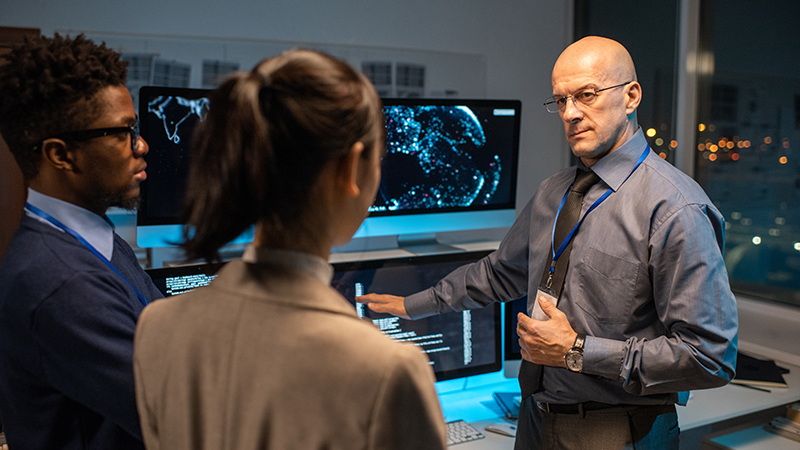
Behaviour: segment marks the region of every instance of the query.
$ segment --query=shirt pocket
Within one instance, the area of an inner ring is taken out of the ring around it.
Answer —
[[[599,323],[617,324],[629,322],[638,276],[638,262],[628,260],[621,257],[604,253],[594,248],[589,248],[583,263],[578,266],[577,293],[575,297],[575,304]]]

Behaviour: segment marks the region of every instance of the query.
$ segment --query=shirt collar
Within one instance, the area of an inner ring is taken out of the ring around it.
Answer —
[[[648,144],[640,126],[634,135],[620,147],[601,158],[601,159],[590,167],[603,181],[607,185],[616,192],[622,184],[633,170],[644,149]],[[582,168],[587,167],[579,160],[578,165]]]
[[[265,263],[303,272],[317,279],[326,285],[330,285],[333,277],[333,268],[327,261],[317,256],[306,253],[294,251],[265,248],[256,246],[251,244],[246,249],[242,257],[243,261],[249,263]]]
[[[81,236],[101,254],[110,261],[113,253],[114,241],[114,226],[106,217],[98,215],[90,211],[73,204],[43,194],[29,188],[27,202],[48,214]],[[60,229],[50,222],[26,209],[26,214],[35,219],[39,220],[60,230]]]

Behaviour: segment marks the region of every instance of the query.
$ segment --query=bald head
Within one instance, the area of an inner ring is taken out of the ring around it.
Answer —
[[[634,65],[629,53],[620,43],[603,37],[591,36],[577,41],[564,50],[555,63],[552,74],[553,104],[559,99],[558,112],[564,124],[567,139],[574,154],[582,159],[585,165],[590,165],[617,148],[633,136],[638,128],[636,111],[641,100],[641,87],[638,82]]]
[[[555,81],[557,75],[567,72],[591,73],[600,81],[619,82],[637,80],[634,63],[626,48],[616,41],[607,38],[595,36],[590,36],[579,40],[572,44],[564,50],[557,60],[553,70],[553,80]]]

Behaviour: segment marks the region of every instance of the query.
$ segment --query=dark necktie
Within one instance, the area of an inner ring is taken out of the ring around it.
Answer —
[[[589,189],[600,180],[599,176],[589,169],[585,171],[578,169],[576,178],[559,215],[555,226],[553,246],[558,249],[573,227],[578,223],[583,203],[584,196]],[[567,271],[572,244],[571,239],[558,259],[550,288],[556,293],[556,297],[560,296]],[[552,263],[552,250],[542,277],[542,285],[546,282],[549,275],[549,269]]]
[[[558,249],[573,227],[577,224],[580,217],[584,196],[589,189],[600,180],[599,176],[590,170],[582,170],[578,169],[575,180],[568,194],[564,204],[558,216],[554,233],[553,246]],[[527,361],[523,360],[520,369],[519,380],[522,392],[522,399],[526,398],[538,390],[541,382],[542,367]],[[557,260],[555,270],[550,288],[555,292],[556,298],[560,297],[568,267],[570,253],[572,245],[571,239]],[[552,263],[552,249],[541,279],[541,285],[545,285],[549,276],[549,269]]]

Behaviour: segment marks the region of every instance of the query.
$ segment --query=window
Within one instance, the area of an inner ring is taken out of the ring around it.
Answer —
[[[393,97],[392,62],[380,62],[366,61],[362,63],[362,71],[366,77],[370,80],[378,93],[380,97]]]
[[[673,162],[677,145],[675,119],[675,83],[679,0],[667,0],[655,2],[639,2],[628,0],[575,0],[575,40],[590,35],[604,36],[616,40],[626,47],[634,61],[643,93],[642,101],[637,111],[637,118],[646,135],[652,149],[668,161]]]
[[[699,81],[695,176],[726,219],[726,239],[725,260],[733,290],[753,296],[800,305],[800,151],[800,54],[795,43],[800,42],[800,33],[795,19],[800,16],[800,3],[791,1],[750,2],[746,0],[719,2],[704,0],[701,4],[700,31],[701,52],[713,54],[713,71]]]
[[[239,70],[239,62],[233,62],[215,60],[204,59],[202,65],[202,87],[211,89],[216,87],[229,74],[238,70]]]
[[[747,0],[700,0],[698,64],[697,69],[697,113],[692,148],[676,148],[675,131],[676,118],[692,115],[677,109],[675,79],[679,38],[694,34],[678,27],[681,1],[637,2],[622,0],[575,0],[575,36],[600,35],[616,39],[628,48],[636,64],[644,95],[638,114],[640,125],[655,136],[649,138],[652,148],[674,163],[675,151],[694,160],[694,176],[726,219],[725,262],[734,292],[800,306],[800,124],[800,46],[800,30],[795,19],[800,16],[800,2],[789,0],[754,2]]]
[[[419,98],[424,97],[425,77],[425,66],[416,64],[402,63],[397,63],[396,70],[397,97],[406,98]]]
[[[191,64],[176,61],[172,61],[160,59],[156,59],[154,63],[153,76],[153,85],[159,86],[182,87],[189,87],[190,83],[191,68]]]

